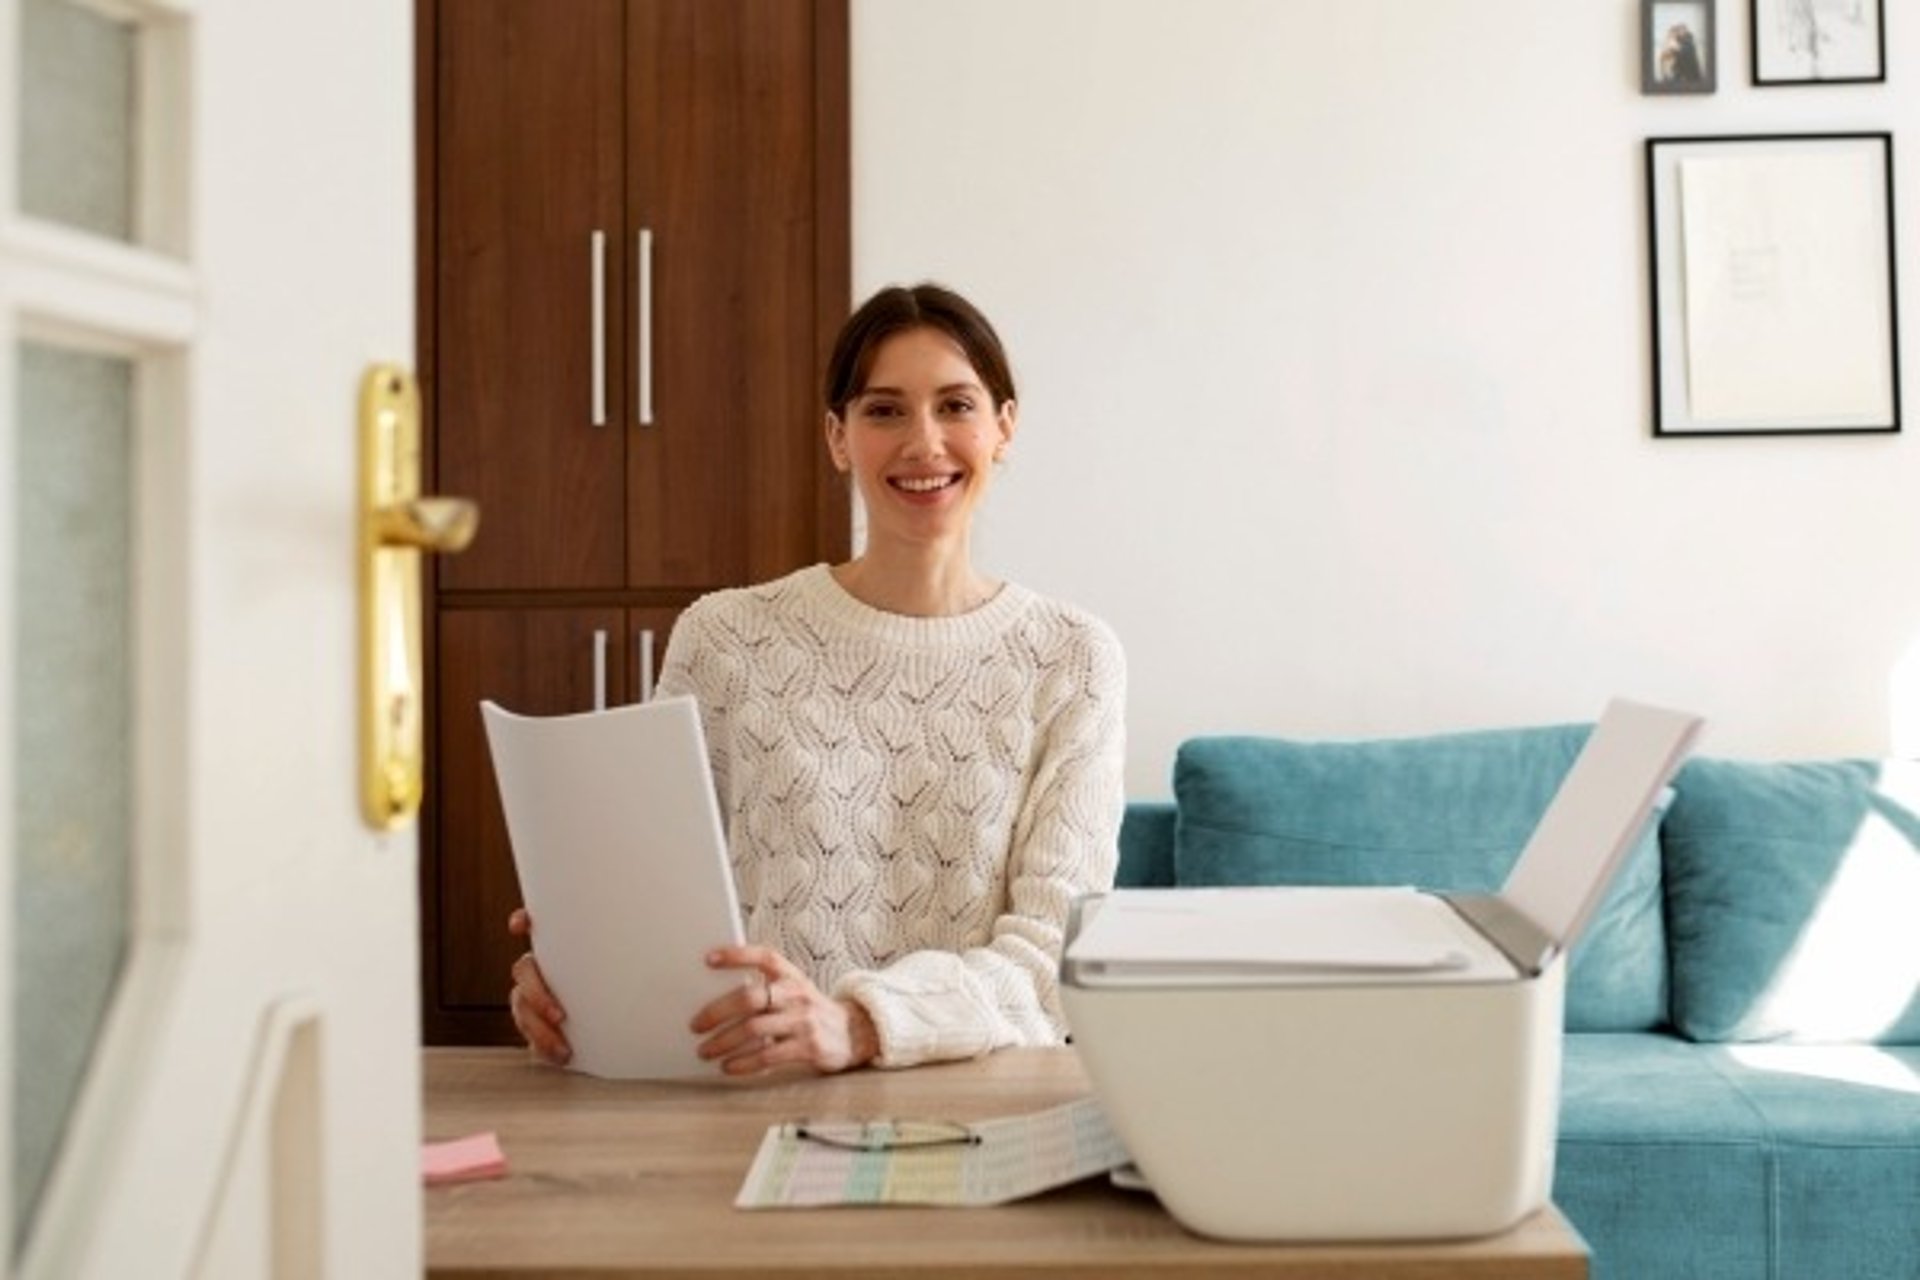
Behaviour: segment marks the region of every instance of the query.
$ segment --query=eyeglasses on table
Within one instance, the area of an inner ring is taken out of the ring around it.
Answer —
[[[795,1139],[830,1148],[862,1152],[888,1152],[943,1147],[980,1145],[982,1138],[972,1127],[956,1121],[890,1118],[817,1121],[802,1119],[789,1122],[786,1129]]]

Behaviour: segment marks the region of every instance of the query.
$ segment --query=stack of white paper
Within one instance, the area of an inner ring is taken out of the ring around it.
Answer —
[[[538,718],[516,716],[489,702],[482,706],[518,876],[535,927],[534,950],[547,982],[566,1010],[573,1069],[610,1078],[657,1078],[714,1074],[715,1065],[699,1058],[688,1023],[701,1007],[743,981],[737,972],[709,970],[703,959],[709,948],[742,941],[739,913],[696,706],[689,698],[671,698],[594,713]]]
[[[1335,974],[1404,974],[1463,969],[1471,962],[1469,929],[1444,901],[1408,888],[1282,888],[1120,890],[1108,895],[1065,953],[1086,979],[1135,980]]]

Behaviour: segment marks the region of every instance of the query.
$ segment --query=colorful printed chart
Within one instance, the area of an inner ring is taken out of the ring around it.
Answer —
[[[971,1206],[1002,1204],[1112,1170],[1128,1162],[1127,1154],[1107,1124],[1094,1099],[1090,1097],[1030,1115],[990,1119],[963,1126],[937,1121],[797,1121],[769,1128],[734,1204],[740,1209],[881,1204]],[[806,1132],[850,1135],[851,1147],[803,1136]]]

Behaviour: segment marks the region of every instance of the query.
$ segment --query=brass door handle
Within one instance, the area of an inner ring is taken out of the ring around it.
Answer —
[[[417,498],[383,506],[373,511],[374,535],[382,548],[407,547],[438,553],[453,553],[465,549],[477,530],[479,517],[477,505],[470,500],[450,498]]]
[[[378,831],[405,826],[417,812],[424,788],[420,555],[424,551],[451,553],[467,547],[478,528],[479,510],[471,500],[420,496],[421,427],[418,387],[410,372],[396,365],[374,365],[362,377],[359,411],[361,457],[359,538],[361,633],[362,808],[367,822]]]

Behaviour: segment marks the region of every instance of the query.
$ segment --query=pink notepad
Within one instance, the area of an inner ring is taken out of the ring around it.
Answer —
[[[424,1144],[422,1150],[422,1173],[425,1184],[429,1186],[505,1176],[507,1163],[494,1132],[489,1131],[456,1140]]]

